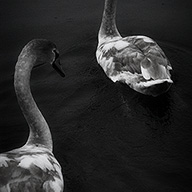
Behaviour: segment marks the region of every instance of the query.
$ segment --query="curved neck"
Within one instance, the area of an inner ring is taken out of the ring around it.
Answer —
[[[52,151],[52,140],[50,131],[48,125],[40,111],[37,106],[32,96],[30,88],[30,77],[31,71],[35,62],[36,62],[36,57],[34,56],[26,56],[21,54],[16,65],[15,70],[14,82],[15,90],[19,104],[30,129],[29,137],[27,142],[26,145],[31,145],[42,146],[47,148]]]
[[[99,39],[105,38],[109,37],[110,38],[117,37],[121,36],[120,35],[117,29],[116,24],[116,8],[117,0],[105,0],[104,12],[103,13],[102,21],[99,32]]]

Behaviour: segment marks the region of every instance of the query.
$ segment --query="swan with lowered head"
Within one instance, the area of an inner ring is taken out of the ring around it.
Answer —
[[[42,39],[36,39],[29,42],[22,50],[18,58],[15,69],[14,81],[14,85],[19,105],[28,124],[30,130],[28,139],[25,145],[20,148],[15,149],[2,154],[0,154],[0,191],[5,192],[30,192],[34,191],[49,192],[62,192],[64,183],[60,165],[52,153],[53,146],[51,134],[49,127],[43,116],[37,106],[32,96],[30,89],[30,75],[33,67],[44,63],[50,63],[63,77],[64,75],[59,60],[59,53],[55,45],[50,41]]]
[[[172,68],[170,63],[162,50],[155,41],[148,37],[140,35],[136,36],[121,37],[121,36],[117,29],[115,20],[116,14],[116,8],[117,0],[105,0],[104,12],[103,13],[102,21],[98,35],[98,45],[96,53],[96,57],[98,62],[101,66],[108,77],[114,82],[119,81],[125,83],[133,89],[141,93],[148,95],[156,96],[161,94],[167,91],[170,87],[173,82],[171,79],[170,71]]]

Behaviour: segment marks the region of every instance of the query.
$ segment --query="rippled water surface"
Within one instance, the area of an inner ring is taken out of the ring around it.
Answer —
[[[2,61],[0,65],[0,153],[22,145],[27,139],[28,127],[17,103],[13,87],[13,79],[14,67],[18,54],[25,43],[34,38],[41,37],[50,39],[56,43],[60,51],[61,62],[67,76],[63,79],[55,73],[51,67],[44,65],[34,69],[32,74],[31,85],[33,96],[51,128],[54,142],[54,153],[62,166],[65,182],[65,190],[69,192],[76,191],[81,192],[126,192],[185,192],[192,191],[191,179],[192,175],[192,160],[191,156],[192,138],[192,67],[191,30],[189,26],[192,16],[190,12],[190,6],[189,2],[169,1],[160,1],[155,4],[152,0],[141,1],[130,1],[129,7],[126,0],[119,1],[118,25],[123,34],[143,34],[148,35],[155,39],[162,48],[173,66],[172,77],[174,83],[168,93],[156,98],[139,94],[123,84],[111,82],[97,63],[95,57],[95,52],[97,44],[97,31],[99,27],[103,4],[102,0],[82,3],[76,0],[72,3],[63,1],[53,2],[49,1],[35,2],[26,1],[24,4],[19,1],[10,5],[4,1],[1,2],[1,10],[8,8],[12,11],[3,17],[8,21],[4,23],[3,40],[3,45],[1,49]],[[130,12],[130,28],[124,25],[129,18],[125,16]],[[134,8],[138,8],[137,17],[133,17]],[[175,15],[176,20],[172,20]]]

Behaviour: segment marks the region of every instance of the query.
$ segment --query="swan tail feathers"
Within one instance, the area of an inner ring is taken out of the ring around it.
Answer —
[[[164,65],[159,62],[155,61],[154,63],[150,58],[145,57],[141,63],[141,72],[144,78],[147,80],[154,79],[152,80],[163,79],[170,79],[170,74],[169,70],[171,70],[166,66],[168,65]]]

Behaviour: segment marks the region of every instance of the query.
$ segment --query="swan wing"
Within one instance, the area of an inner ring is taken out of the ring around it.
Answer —
[[[151,39],[147,37],[143,36],[132,36],[130,37],[122,38],[121,40],[117,40],[111,41],[101,44],[98,48],[96,56],[99,64],[101,65],[108,76],[113,76],[124,73],[129,74],[137,74],[143,76],[144,80],[155,79],[163,79],[170,78],[169,70],[172,68],[169,62],[161,48]]]
[[[157,43],[150,38],[145,36],[134,36],[127,38],[128,42],[132,42],[133,46],[134,46],[140,51],[143,56],[143,58],[144,59],[140,60],[141,72],[143,76],[146,80],[153,79],[153,80],[162,79],[170,79],[170,75],[169,70],[173,69],[172,68],[171,65],[169,61],[162,50]]]
[[[97,50],[96,55],[98,62],[102,67],[108,76],[112,76],[122,72],[124,71],[128,71],[132,73],[141,73],[140,65],[138,61],[141,55],[140,53],[137,53],[135,47],[131,46],[131,44],[125,39],[120,39],[122,40],[107,42],[100,45]]]

